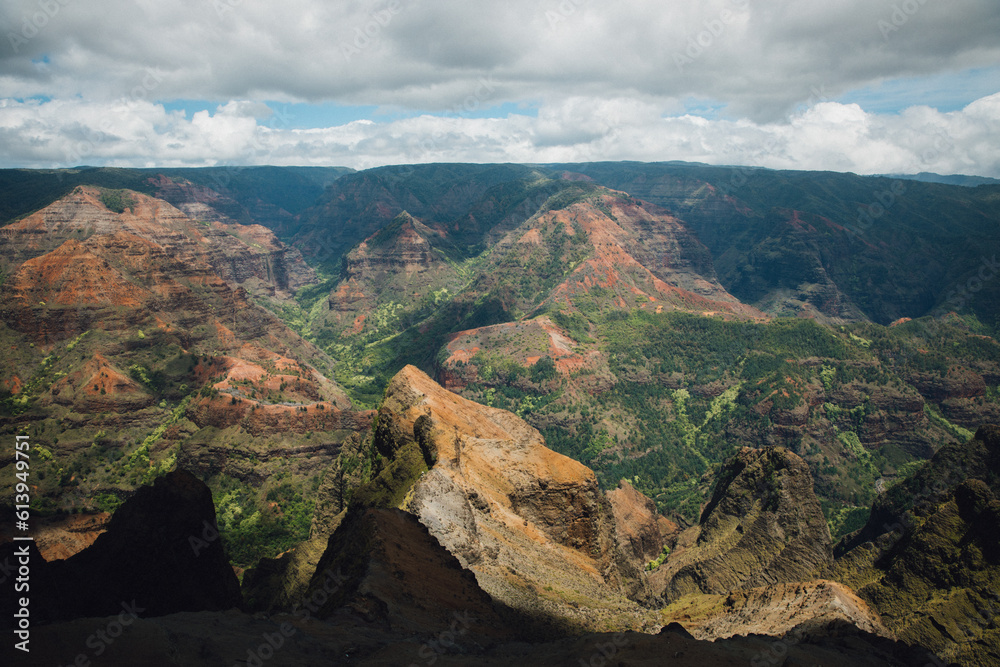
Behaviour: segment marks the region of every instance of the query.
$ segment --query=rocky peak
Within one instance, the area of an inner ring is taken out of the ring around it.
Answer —
[[[442,233],[429,227],[404,211],[387,225],[370,236],[343,257],[341,281],[328,298],[331,323],[338,328],[353,326],[345,333],[361,333],[370,313],[381,305],[405,311],[416,310],[434,303],[435,293],[457,292],[462,282],[458,272],[447,260],[442,248],[450,245]]]
[[[591,187],[572,204],[556,203],[553,208],[539,212],[505,237],[493,252],[497,271],[511,270],[541,277],[543,282],[555,287],[523,294],[527,301],[517,306],[529,312],[539,297],[561,304],[571,304],[576,297],[598,298],[599,303],[608,307],[719,313],[744,317],[763,317],[763,313],[741,303],[717,282],[710,254],[685,224],[660,207],[634,199],[627,194],[598,187]],[[555,283],[547,273],[567,276]]]
[[[995,664],[1000,658],[1000,632],[995,621],[1000,604],[997,594],[1000,572],[1000,426],[984,424],[970,441],[945,445],[917,473],[887,490],[876,499],[867,525],[838,544],[838,558],[827,575],[855,588],[859,596],[877,609],[888,627],[903,641],[924,646],[946,660],[961,664]]]
[[[558,619],[570,625],[586,627],[597,620],[580,607],[636,611],[637,605],[625,595],[636,590],[639,574],[633,561],[618,548],[612,511],[590,468],[546,448],[540,433],[512,413],[479,405],[445,390],[416,367],[406,366],[389,383],[374,434],[374,447],[386,463],[370,484],[356,492],[351,511],[356,513],[365,507],[400,507],[414,516],[441,545],[474,574],[479,585],[496,600],[524,613]],[[569,595],[576,605],[566,604]]]
[[[781,447],[762,449],[743,448],[723,465],[712,497],[702,514],[700,524],[684,532],[678,540],[676,549],[656,574],[668,600],[693,592],[718,593],[774,583],[809,581],[832,562],[832,550],[828,526],[813,490],[812,478],[807,464],[795,454]]]

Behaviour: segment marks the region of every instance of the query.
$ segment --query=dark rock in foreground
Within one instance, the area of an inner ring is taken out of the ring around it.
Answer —
[[[238,606],[241,602],[238,581],[227,559],[216,529],[214,505],[208,487],[186,470],[176,470],[137,491],[113,516],[106,531],[91,546],[66,560],[47,563],[34,548],[30,558],[30,606],[33,623],[124,614],[128,616],[151,617],[186,611],[218,611]],[[8,589],[3,593],[4,619],[12,619],[8,610],[17,594]],[[19,545],[7,544],[0,547],[0,562],[12,557]],[[14,583],[10,577],[4,584],[5,589]]]

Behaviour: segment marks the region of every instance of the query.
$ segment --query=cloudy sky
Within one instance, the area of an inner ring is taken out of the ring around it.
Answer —
[[[43,167],[83,165],[157,166],[246,164],[370,166],[434,161],[535,162],[598,160],[678,160],[871,173],[958,173],[1000,177],[1000,3],[995,0],[718,0],[666,2],[659,0],[281,0],[0,0],[0,167]]]

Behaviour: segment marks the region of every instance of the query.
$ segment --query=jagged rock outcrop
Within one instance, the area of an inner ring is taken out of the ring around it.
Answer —
[[[1000,538],[1000,426],[984,425],[969,442],[944,446],[914,475],[891,488],[877,498],[866,526],[837,545],[838,559],[825,575],[851,586],[881,614],[886,625],[902,640],[928,647],[944,659],[966,665],[992,665],[1000,662]]]
[[[177,470],[160,478],[151,486],[142,487],[118,509],[94,544],[68,559],[46,563],[36,551],[31,563],[31,606],[33,623],[117,614],[123,611],[123,604],[127,604],[143,617],[158,616],[183,611],[222,610],[240,605],[239,584],[226,556],[216,528],[211,492],[205,484],[184,470]],[[13,554],[14,544],[0,546],[0,561]],[[15,598],[13,591],[7,589],[3,596],[5,611]],[[4,586],[13,586],[13,579],[8,579]]]
[[[547,210],[542,209],[504,237],[491,251],[489,263],[478,283],[478,290],[485,293],[503,278],[521,286],[508,309],[529,312],[541,303],[571,306],[577,298],[615,309],[643,308],[657,312],[677,310],[742,318],[765,318],[763,313],[737,300],[722,287],[716,279],[709,252],[682,222],[658,206],[634,199],[625,193],[589,186],[574,193],[577,201]]]
[[[39,519],[35,519],[36,529],[34,537],[41,556],[47,561],[62,560],[72,556],[93,544],[97,537],[104,533],[111,515],[105,512],[93,514],[62,516]]]
[[[374,443],[386,458],[417,451],[430,470],[418,478],[402,504],[464,565],[474,572],[481,586],[495,598],[513,607],[534,611],[545,608],[555,616],[567,613],[561,596],[574,595],[584,603],[605,599],[609,605],[617,594],[623,606],[628,581],[637,577],[616,544],[613,515],[591,469],[545,447],[539,432],[511,413],[474,403],[448,392],[415,367],[406,367],[390,382],[378,420]]]
[[[642,610],[628,595],[646,595],[635,554],[620,547],[611,505],[599,488],[593,472],[581,464],[546,448],[539,433],[513,414],[479,405],[446,391],[418,369],[408,365],[389,383],[371,444],[380,457],[370,481],[355,491],[346,517],[331,537],[318,573],[333,559],[343,563],[346,557],[357,568],[369,568],[353,543],[370,539],[386,521],[405,529],[411,519],[419,529],[412,538],[422,543],[428,540],[417,535],[421,531],[465,572],[470,573],[477,589],[519,619],[524,614],[540,627],[598,627],[603,616],[619,614],[632,620],[626,624],[643,625]],[[644,531],[641,521],[651,521],[656,531],[660,527],[653,516],[643,516],[623,533]],[[398,591],[386,587],[385,605],[401,604]],[[335,478],[325,488],[329,503],[338,492]],[[263,570],[256,589],[274,588]],[[369,511],[401,508],[406,514],[380,514]],[[347,603],[346,598],[328,607],[329,612]]]
[[[661,590],[669,601],[696,592],[715,594],[778,583],[809,581],[832,562],[832,552],[829,531],[818,500],[813,491],[811,474],[805,462],[793,453],[780,447],[763,449],[744,448],[724,464],[711,499],[702,513],[700,524],[680,534],[674,550],[652,577],[654,590]]]
[[[344,335],[358,334],[383,324],[367,320],[380,309],[385,311],[382,317],[397,318],[427,309],[448,294],[457,292],[464,281],[453,261],[449,261],[444,249],[452,245],[444,234],[427,226],[404,211],[385,226],[363,241],[343,257],[340,284],[329,294],[327,322]]]
[[[308,586],[327,547],[328,535],[321,538],[307,540],[298,544],[293,549],[274,558],[262,558],[256,566],[245,571],[241,583],[241,591],[246,609],[253,611],[261,611],[268,612],[291,609],[307,597]]]

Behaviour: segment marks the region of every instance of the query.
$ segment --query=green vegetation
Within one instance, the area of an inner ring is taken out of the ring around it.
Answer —
[[[930,420],[960,440],[967,440],[973,437],[974,433],[960,426],[953,424],[942,415],[938,407],[930,403],[924,403],[924,412]]]
[[[657,558],[647,564],[645,568],[648,572],[654,570],[660,566],[667,558],[669,556],[670,550],[668,546],[664,545],[660,554]]]
[[[869,518],[871,510],[869,506],[862,507],[848,506],[837,506],[831,503],[820,501],[829,527],[831,540],[835,543],[843,537],[863,527]]]
[[[104,493],[96,496],[94,500],[96,505],[100,511],[113,514],[124,501],[116,495],[108,493]]]
[[[218,527],[231,561],[239,567],[253,567],[262,558],[273,558],[308,538],[314,504],[305,500],[301,492],[289,483],[282,483],[269,489],[262,500],[256,489],[233,478],[223,477],[218,480],[218,490],[213,494],[216,510]]]
[[[102,189],[100,197],[102,203],[110,210],[116,213],[123,213],[126,209],[130,210],[134,208],[136,202],[134,197],[129,191],[121,189]]]

